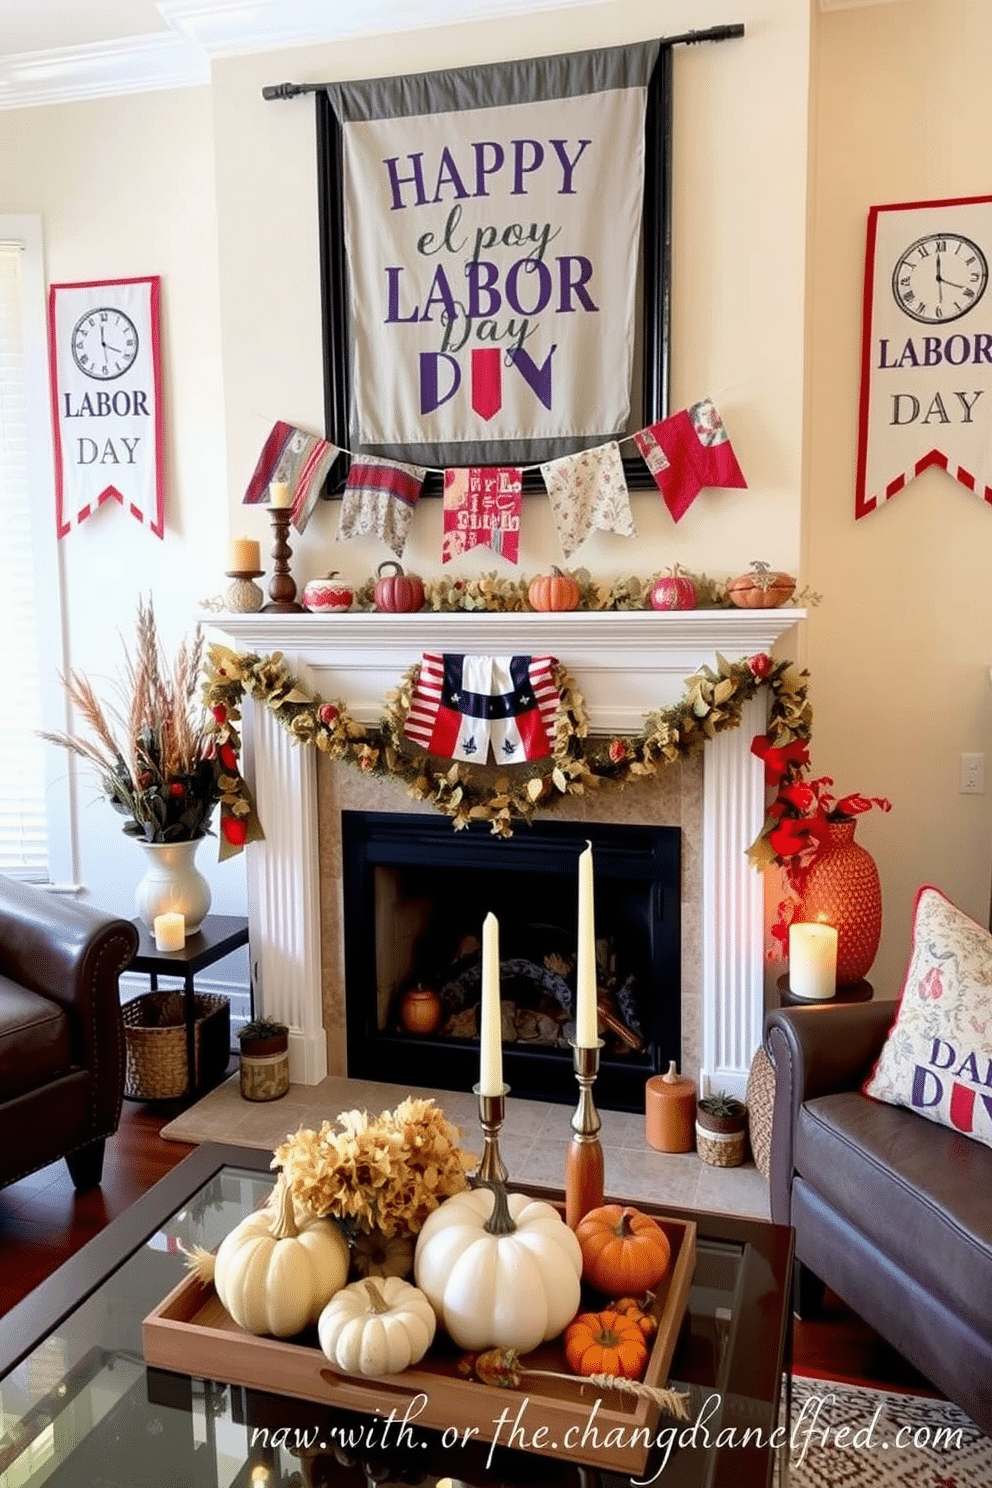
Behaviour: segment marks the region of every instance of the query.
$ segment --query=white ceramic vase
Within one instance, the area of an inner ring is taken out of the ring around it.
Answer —
[[[209,910],[212,896],[209,882],[197,868],[194,861],[197,849],[203,837],[189,841],[172,843],[151,843],[137,840],[147,859],[146,871],[136,887],[135,904],[139,917],[151,928],[156,916],[168,912],[183,913],[187,937],[196,933]]]

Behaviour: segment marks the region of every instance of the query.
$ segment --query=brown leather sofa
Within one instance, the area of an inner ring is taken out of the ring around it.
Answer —
[[[138,932],[132,923],[0,875],[0,1187],[64,1157],[77,1191],[100,1183],[106,1138],[116,1130],[120,1116],[124,1079],[124,1036],[117,980],[137,951]]]
[[[800,1316],[814,1311],[825,1284],[988,1434],[992,1429],[992,1148],[904,1110],[861,1095],[860,1087],[879,1054],[894,1015],[893,1002],[778,1009],[766,1015],[764,1045],[775,1070],[775,1098],[770,1163],[772,1220],[796,1228],[796,1304]]]

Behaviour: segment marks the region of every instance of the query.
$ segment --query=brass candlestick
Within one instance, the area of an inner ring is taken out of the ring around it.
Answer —
[[[579,1090],[579,1100],[571,1122],[573,1134],[566,1160],[566,1222],[573,1229],[588,1211],[602,1205],[604,1196],[604,1159],[599,1137],[601,1122],[593,1100],[592,1088],[598,1073],[603,1040],[597,1040],[596,1046],[586,1047],[572,1043],[574,1067]]]
[[[226,572],[226,576],[233,580],[225,593],[225,601],[228,611],[232,613],[253,613],[261,610],[264,602],[264,595],[262,589],[252,581],[264,571],[235,570]]]
[[[292,513],[291,508],[270,507],[269,511],[273,532],[272,558],[274,571],[269,586],[270,602],[263,606],[265,612],[297,613],[303,611],[303,606],[296,601],[297,587],[290,574],[289,561],[292,551],[288,542],[288,531]]]
[[[472,1176],[476,1182],[493,1181],[506,1182],[508,1174],[499,1154],[498,1139],[505,1115],[505,1098],[511,1088],[505,1084],[499,1094],[483,1094],[478,1084],[472,1088],[479,1100],[479,1117],[484,1139],[484,1150],[478,1167]]]

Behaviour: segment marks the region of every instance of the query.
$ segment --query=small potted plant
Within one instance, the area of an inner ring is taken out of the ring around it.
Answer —
[[[288,1041],[289,1030],[287,1024],[265,1017],[258,1017],[243,1025],[238,1032],[240,1048],[240,1091],[243,1098],[254,1101],[267,1101],[277,1099],[285,1095],[289,1088]]]
[[[745,1159],[747,1143],[747,1110],[744,1103],[724,1092],[714,1092],[703,1097],[697,1102],[696,1119],[697,1149],[702,1160],[714,1166],[723,1167],[739,1166]]]

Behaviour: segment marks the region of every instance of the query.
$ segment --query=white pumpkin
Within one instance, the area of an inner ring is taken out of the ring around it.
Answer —
[[[291,1337],[316,1323],[325,1304],[346,1282],[349,1264],[348,1245],[334,1221],[318,1217],[298,1222],[291,1192],[280,1177],[272,1203],[246,1217],[224,1238],[217,1252],[214,1269],[214,1286],[222,1303],[235,1322],[253,1334],[271,1334],[277,1337]]]
[[[350,1284],[337,1293],[325,1306],[318,1321],[318,1337],[322,1351],[334,1366],[345,1373],[374,1377],[396,1373],[419,1361],[427,1352],[436,1330],[436,1317],[430,1302],[423,1292],[399,1277],[388,1276],[373,1280],[368,1278]]]
[[[526,1352],[563,1331],[579,1309],[582,1256],[577,1239],[552,1206],[517,1193],[507,1194],[501,1186],[482,1187],[450,1197],[429,1215],[419,1235],[415,1255],[415,1280],[430,1300],[441,1324],[458,1346],[472,1351],[501,1346]]]

